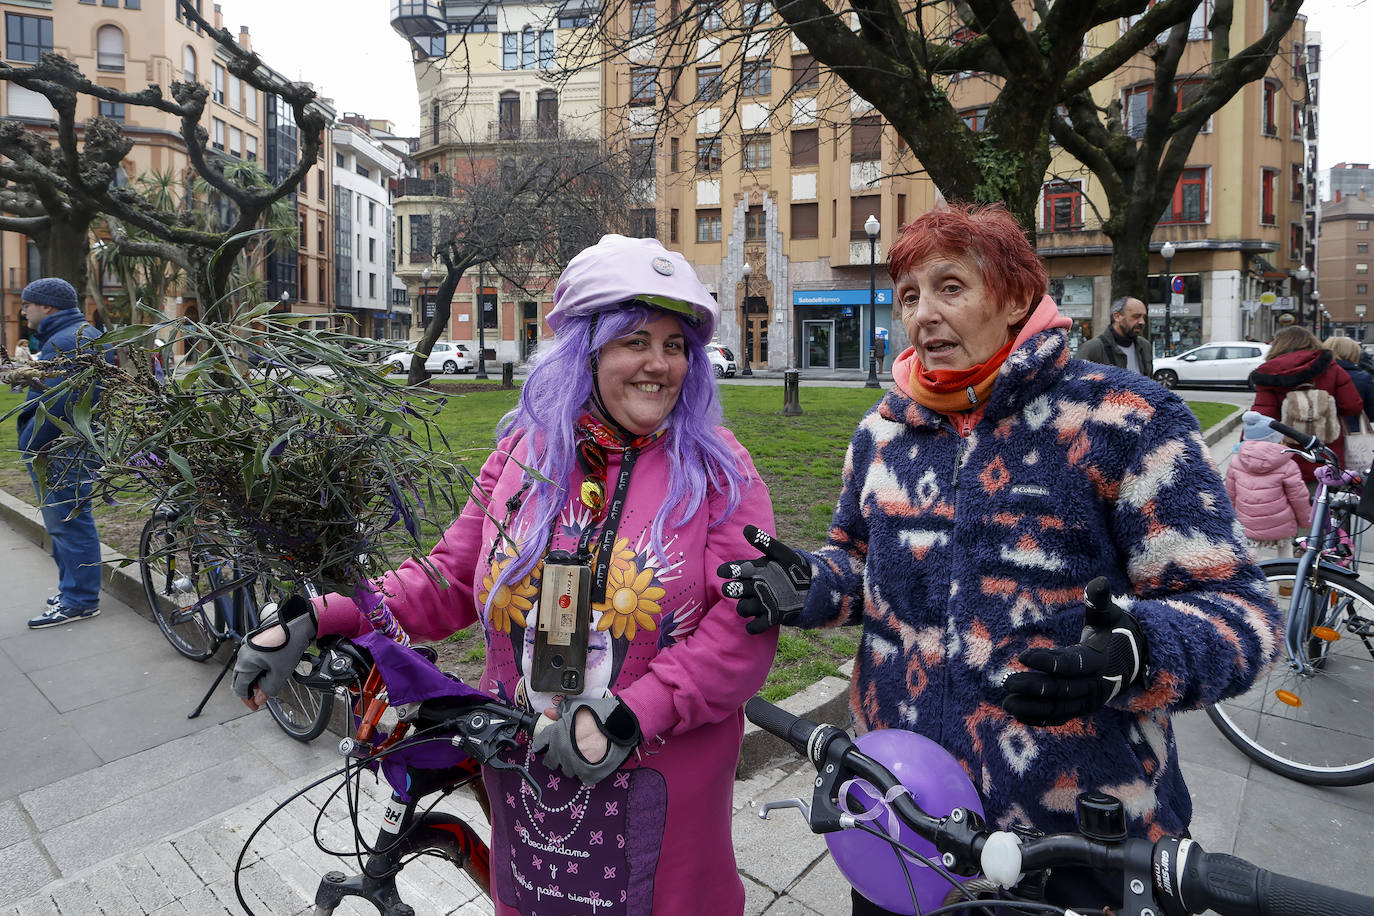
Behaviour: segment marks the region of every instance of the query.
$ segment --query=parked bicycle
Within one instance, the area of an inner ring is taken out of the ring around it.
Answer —
[[[745,705],[746,716],[761,728],[786,741],[817,768],[812,802],[796,799],[763,804],[760,818],[781,807],[798,807],[814,833],[838,835],[840,831],[861,831],[892,847],[892,858],[875,854],[840,869],[858,892],[892,911],[932,915],[955,912],[1070,913],[1064,908],[1044,900],[1041,892],[1048,869],[1081,865],[1121,879],[1124,916],[1181,916],[1211,909],[1222,916],[1311,916],[1374,916],[1374,898],[1272,873],[1229,854],[1206,853],[1198,843],[1181,837],[1165,837],[1155,841],[1126,837],[1122,803],[1108,794],[1082,793],[1076,800],[1080,833],[1045,835],[1030,829],[990,830],[970,804],[939,805],[940,797],[915,798],[912,789],[836,727],[800,719],[756,696]],[[923,909],[919,901],[922,891],[948,884],[947,902]],[[929,760],[901,760],[916,772],[938,766],[939,750]],[[850,808],[853,799],[867,796],[870,807]],[[938,796],[922,788],[914,790],[919,795]],[[946,812],[924,811],[923,803]],[[913,847],[924,843],[927,854]]]
[[[1374,590],[1358,580],[1358,540],[1370,510],[1359,507],[1366,482],[1361,475],[1342,469],[1333,451],[1318,439],[1271,420],[1270,427],[1299,444],[1294,450],[1302,457],[1319,464],[1310,534],[1298,542],[1303,552],[1294,560],[1271,560],[1260,563],[1278,606],[1287,609],[1278,661],[1245,694],[1210,707],[1207,714],[1225,737],[1252,760],[1269,770],[1310,785],[1351,786],[1374,781]]]
[[[212,545],[198,533],[195,519],[187,518],[179,506],[165,502],[156,508],[140,535],[139,568],[145,595],[157,626],[175,650],[194,661],[209,660],[226,640],[235,643],[219,674],[188,718],[196,718],[234,663],[243,636],[255,629],[274,601],[265,577],[235,561],[218,556]],[[333,705],[333,689],[317,690],[294,678],[289,680],[279,697],[269,700],[268,709],[281,728],[292,737],[306,742],[320,735],[329,723]]]
[[[243,862],[259,831],[288,804],[323,782],[344,777],[330,801],[343,794],[348,801],[354,841],[352,849],[329,849],[320,838],[317,820],[316,845],[325,853],[360,862],[360,870],[352,875],[333,870],[322,877],[315,896],[314,916],[331,916],[346,898],[357,897],[375,907],[380,916],[411,916],[415,911],[402,901],[396,879],[416,856],[433,855],[446,860],[490,897],[491,867],[488,843],[463,819],[433,809],[438,802],[459,788],[471,787],[484,811],[488,809],[480,778],[482,765],[519,771],[536,799],[540,790],[523,766],[500,758],[532,733],[540,714],[513,709],[434,667],[435,653],[428,647],[405,647],[376,632],[351,641],[328,636],[320,641],[320,651],[301,680],[313,687],[336,689],[350,698],[354,731],[339,744],[346,765],[297,793],[268,815],[247,838],[235,867],[235,888],[244,911],[253,914],[239,887]],[[378,770],[393,789],[375,838],[369,843],[361,833],[357,783],[366,770]]]

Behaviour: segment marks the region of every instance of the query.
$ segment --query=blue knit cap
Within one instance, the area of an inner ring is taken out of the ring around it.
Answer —
[[[75,288],[68,282],[60,278],[49,277],[36,280],[28,284],[23,290],[21,297],[24,301],[59,309],[75,309],[79,307],[78,297]]]
[[[1248,441],[1269,441],[1278,442],[1283,437],[1269,426],[1270,418],[1255,411],[1247,411],[1242,415],[1243,425],[1243,440]]]

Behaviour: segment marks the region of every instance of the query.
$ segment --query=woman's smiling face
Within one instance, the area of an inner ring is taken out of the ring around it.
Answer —
[[[602,400],[615,421],[636,435],[648,435],[663,427],[678,400],[688,367],[685,336],[678,318],[665,314],[653,319],[635,332],[607,343],[598,354],[598,379]]]
[[[929,370],[964,370],[986,362],[1012,339],[1012,328],[1023,321],[1029,311],[1029,303],[1011,304],[994,299],[976,262],[968,256],[937,255],[918,264],[899,278],[896,290],[903,325],[923,367]]]

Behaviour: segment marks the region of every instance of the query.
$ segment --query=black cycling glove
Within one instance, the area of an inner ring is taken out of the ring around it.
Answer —
[[[1098,577],[1085,588],[1085,626],[1079,643],[1062,649],[1033,648],[1021,653],[1019,660],[1030,670],[1011,674],[1005,679],[1006,696],[1002,705],[1009,714],[1025,724],[1035,726],[1057,726],[1076,718],[1089,716],[1137,681],[1143,673],[1146,657],[1144,639],[1134,616],[1112,602],[1109,583],[1105,577]]]
[[[746,626],[748,632],[758,634],[784,623],[792,623],[802,610],[812,578],[812,570],[805,558],[770,535],[748,524],[743,530],[746,540],[765,554],[753,560],[728,562],[720,565],[716,573],[729,580],[722,587],[725,597],[737,600],[737,614],[750,619]]]
[[[620,767],[640,742],[642,737],[638,721],[631,709],[614,697],[591,699],[568,697],[559,702],[557,720],[542,718],[532,744],[532,750],[542,755],[546,765],[578,779],[588,785],[595,785]],[[599,761],[588,761],[577,744],[575,718],[582,708],[589,711],[597,728],[607,740],[607,751]]]

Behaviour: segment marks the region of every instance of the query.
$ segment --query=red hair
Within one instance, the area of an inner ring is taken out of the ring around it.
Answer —
[[[988,290],[1003,303],[1027,303],[1034,308],[1049,287],[1047,271],[1017,221],[1002,204],[978,205],[953,203],[929,211],[902,227],[898,239],[889,252],[889,271],[894,281],[929,259],[939,256],[969,257],[974,261]]]

